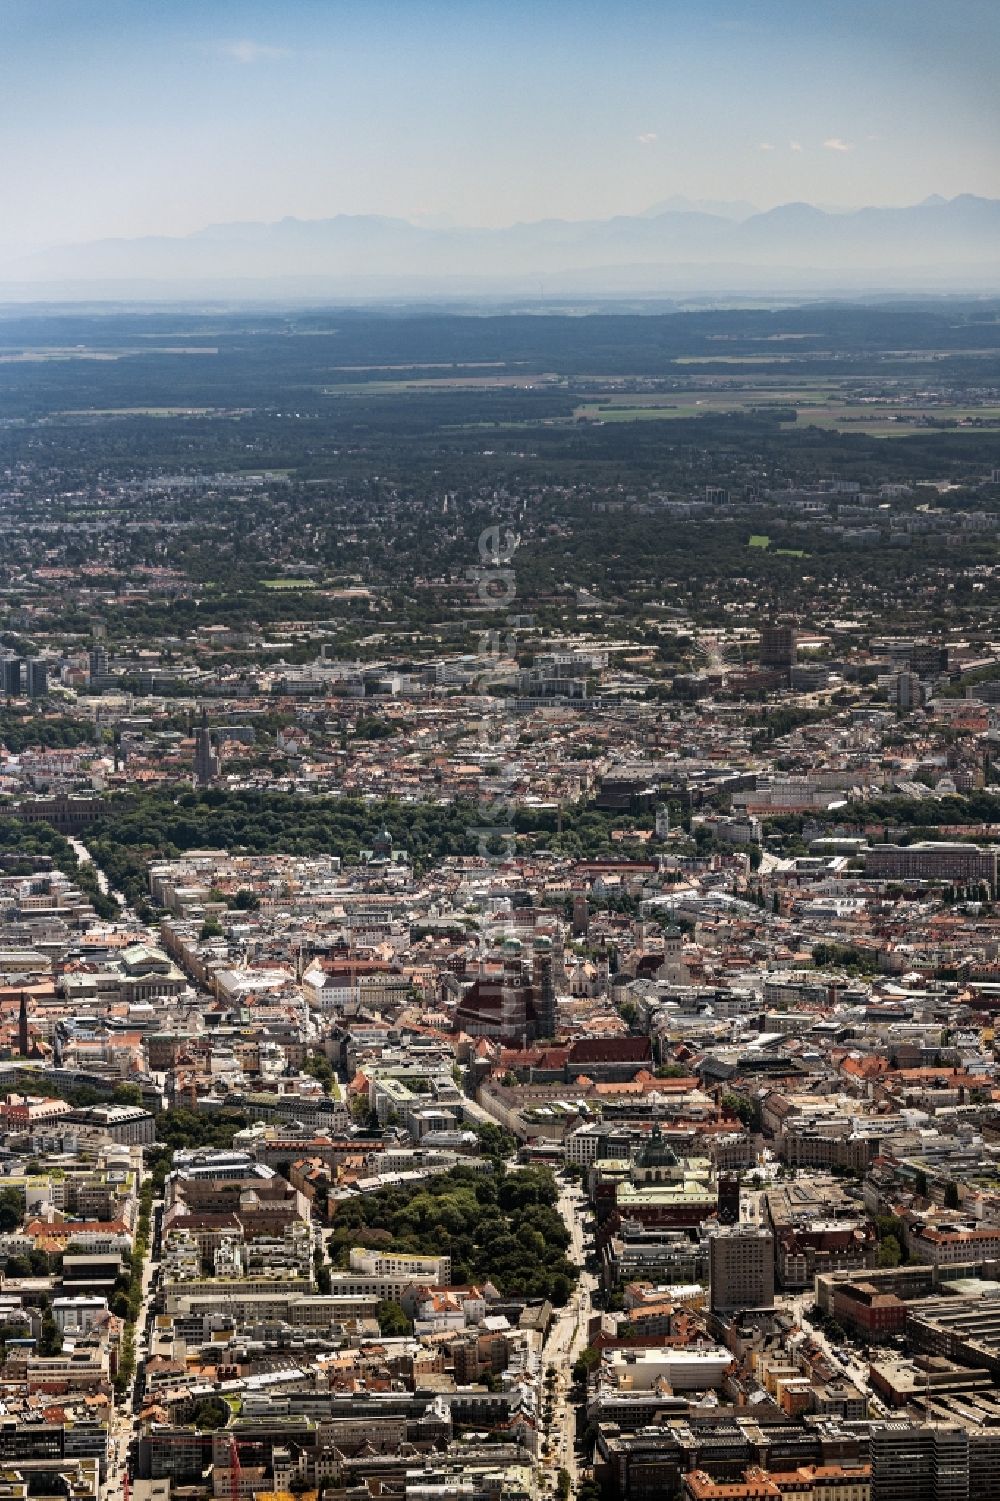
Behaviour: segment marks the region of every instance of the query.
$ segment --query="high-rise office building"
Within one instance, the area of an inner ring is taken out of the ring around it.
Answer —
[[[6,698],[20,697],[21,690],[22,659],[15,657],[5,659],[2,664],[3,672],[3,693]]]
[[[797,634],[794,626],[770,622],[761,627],[759,661],[762,667],[778,669],[790,669],[797,661]]]
[[[48,692],[48,678],[49,664],[39,659],[33,658],[28,661],[26,674],[28,695],[32,698],[38,698],[46,696]]]
[[[976,1443],[967,1431],[957,1424],[943,1423],[933,1425],[891,1421],[873,1426],[870,1437],[870,1456],[872,1475],[872,1501],[969,1501],[973,1496],[995,1494],[986,1480],[987,1475],[995,1476],[995,1443]]]
[[[710,1301],[712,1311],[721,1312],[774,1307],[774,1241],[771,1231],[737,1225],[722,1229],[711,1237],[709,1244]]]
[[[938,676],[948,672],[949,664],[949,652],[948,647],[937,642],[914,642],[909,653],[909,670],[919,676]]]
[[[906,710],[918,707],[924,702],[924,694],[920,680],[914,672],[901,672],[895,675],[891,691],[892,700],[898,708]]]
[[[107,651],[104,647],[98,645],[91,648],[89,655],[89,678],[90,686],[99,689],[108,686],[112,680],[109,670],[109,659]]]

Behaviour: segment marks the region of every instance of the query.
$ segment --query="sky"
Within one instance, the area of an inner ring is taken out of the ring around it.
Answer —
[[[0,0],[0,250],[149,234],[183,235],[219,222],[376,213],[436,222],[494,225],[551,217],[582,219],[636,213],[671,195],[750,201],[761,207],[797,200],[848,207],[917,202],[931,193],[1000,196],[1000,97],[994,66],[1000,51],[1000,4],[984,0],[505,0]]]

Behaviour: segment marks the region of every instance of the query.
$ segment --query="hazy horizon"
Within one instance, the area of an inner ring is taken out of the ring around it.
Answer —
[[[618,6],[551,0],[430,0],[415,7],[400,0],[290,0],[279,8],[252,0],[175,1],[168,8],[137,0],[0,0],[4,216],[0,228],[0,259],[7,262],[26,250],[118,237],[186,236],[212,224],[373,214],[424,224],[496,228],[548,219],[589,220],[640,214],[671,196],[750,203],[762,209],[799,201],[850,208],[917,204],[930,195],[1000,197],[1000,107],[992,66],[1000,44],[1000,12],[985,0],[958,0],[946,12],[930,0],[847,0],[836,8],[795,0],[622,1]]]
[[[645,219],[670,212],[698,213],[739,223],[750,217],[769,214],[780,208],[812,207],[831,217],[845,217],[874,208],[894,210],[920,207],[935,203],[946,204],[962,198],[985,198],[989,201],[1000,201],[1000,186],[997,197],[970,193],[942,194],[932,192],[917,200],[902,197],[877,203],[839,204],[819,202],[806,198],[755,203],[705,199],[697,200],[680,193],[668,195],[675,203],[664,200],[606,216],[583,212],[563,215],[547,214],[531,219],[522,218],[491,224],[446,215],[340,210],[327,214],[283,214],[207,222],[189,229],[142,231],[134,235],[100,236],[77,241],[55,240],[21,248],[27,255],[41,250],[90,245],[105,240],[182,239],[197,238],[215,230],[236,231],[243,227],[276,228],[283,224],[320,225],[339,218],[395,221],[419,229],[433,231],[465,230],[491,232],[529,227],[550,222],[572,225],[607,222],[612,219]]]

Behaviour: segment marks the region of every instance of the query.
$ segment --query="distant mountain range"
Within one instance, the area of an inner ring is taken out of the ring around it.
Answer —
[[[745,201],[693,200],[681,195],[673,195],[652,205],[644,211],[642,217],[653,218],[672,212],[692,213],[697,212],[737,221],[742,221],[758,213],[759,209],[754,204]]]
[[[0,265],[0,297],[191,295],[438,295],[450,293],[669,292],[680,290],[836,290],[1000,289],[1000,200],[964,195],[948,200],[935,197],[910,207],[833,211],[795,202],[760,213],[749,204],[668,199],[641,215],[582,221],[544,220],[495,229],[437,228],[389,217],[340,215],[328,219],[218,224],[187,236],[107,240],[47,249]]]

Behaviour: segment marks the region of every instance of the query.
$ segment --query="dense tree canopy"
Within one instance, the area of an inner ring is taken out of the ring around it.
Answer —
[[[511,1171],[499,1179],[493,1174],[461,1166],[416,1186],[387,1188],[337,1205],[330,1248],[335,1260],[345,1264],[350,1247],[358,1242],[359,1233],[386,1232],[379,1241],[394,1250],[426,1254],[451,1254],[453,1281],[458,1285],[489,1280],[504,1294],[566,1299],[577,1272],[566,1254],[570,1237],[557,1207],[557,1186],[548,1169],[531,1168]]]

